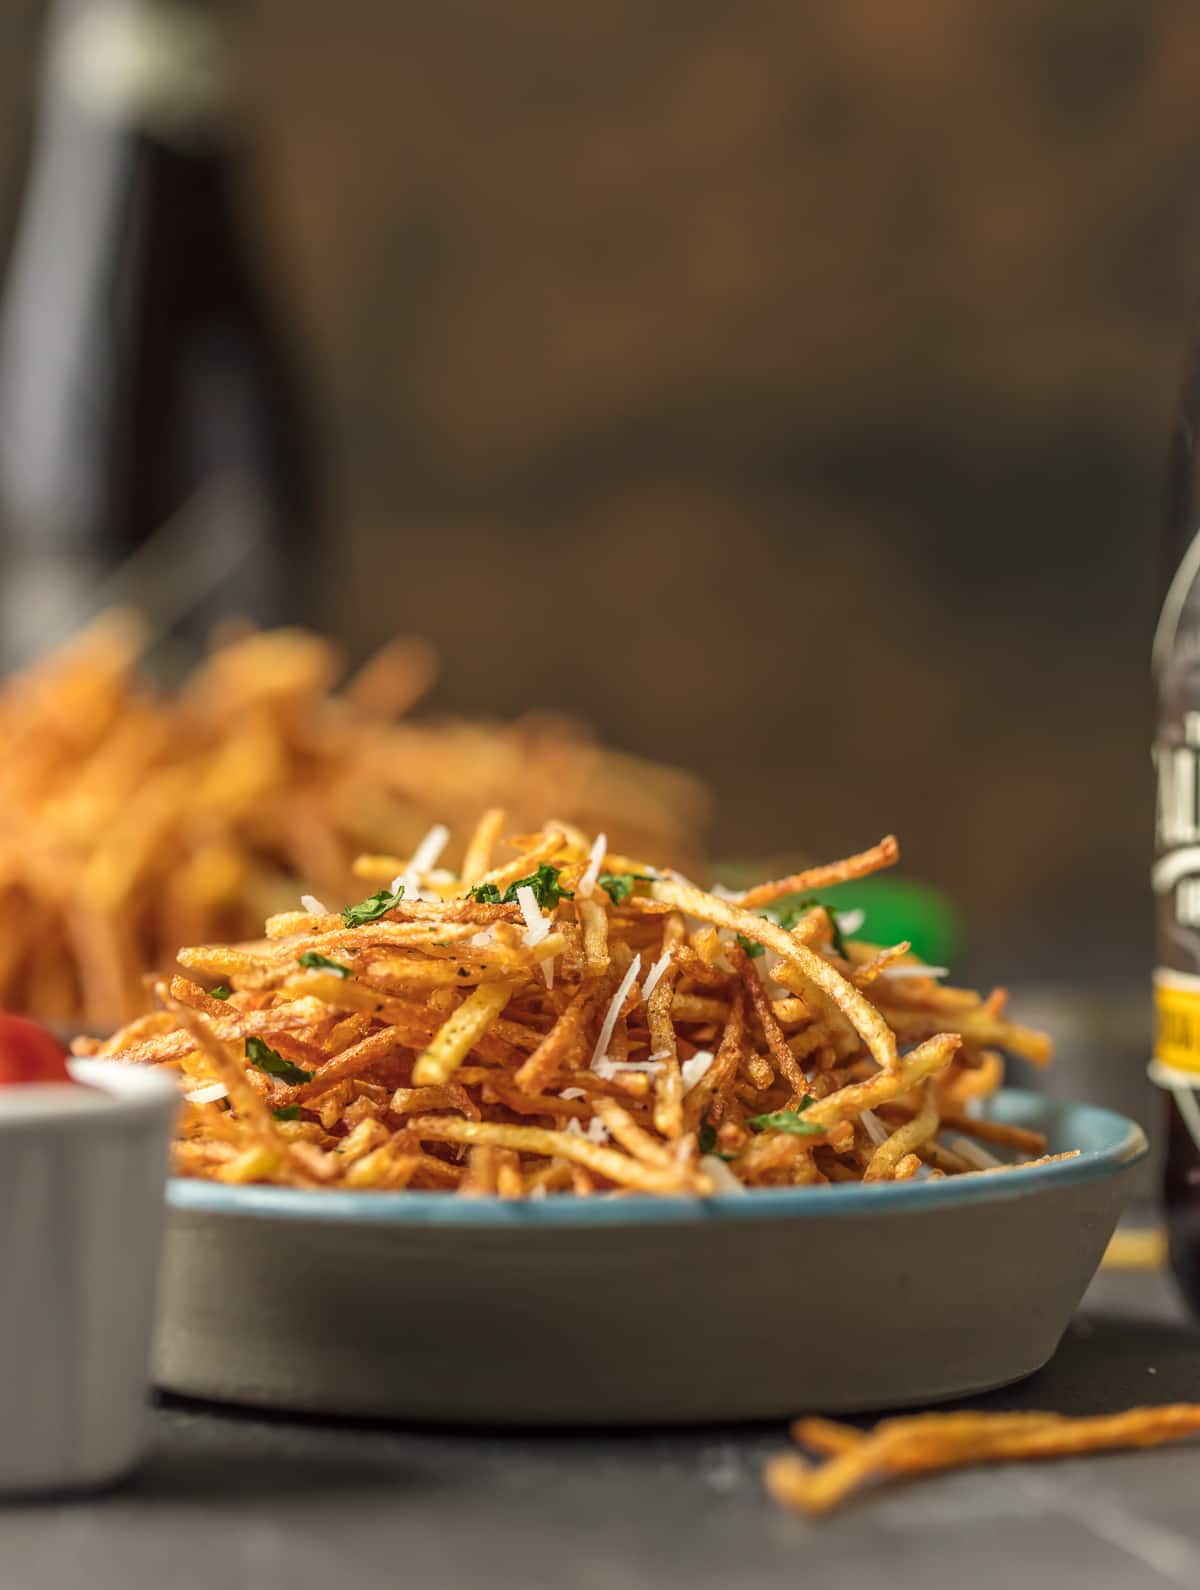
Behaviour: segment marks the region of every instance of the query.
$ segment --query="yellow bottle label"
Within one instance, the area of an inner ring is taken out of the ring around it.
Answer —
[[[1200,976],[1159,969],[1155,975],[1155,1009],[1156,1017],[1155,1058],[1160,1064],[1173,1070],[1200,1075]]]

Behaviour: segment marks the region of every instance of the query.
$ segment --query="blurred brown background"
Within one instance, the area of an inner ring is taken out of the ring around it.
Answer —
[[[1014,974],[1055,956],[1138,972],[1150,959],[1145,877],[1150,828],[1148,643],[1161,458],[1200,269],[1200,10],[1189,4],[1099,0],[842,0],[837,6],[593,0],[415,5],[359,0],[257,0],[245,70],[260,143],[253,220],[286,268],[332,440],[339,543],[330,551],[327,622],[360,654],[398,628],[429,634],[446,657],[438,708],[510,714],[535,703],[578,711],[616,742],[700,769],[718,790],[717,854],[837,853],[897,829],[911,868],[962,899],[976,949]],[[0,166],[16,194],[41,7],[9,0],[0,14]]]

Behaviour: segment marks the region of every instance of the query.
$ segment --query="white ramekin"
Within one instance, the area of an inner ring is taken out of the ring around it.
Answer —
[[[91,1487],[113,1482],[134,1467],[147,1448],[149,1363],[170,1138],[180,1099],[175,1081],[157,1071],[100,1060],[71,1061],[71,1073],[85,1088],[63,1083],[0,1088],[0,1494]]]

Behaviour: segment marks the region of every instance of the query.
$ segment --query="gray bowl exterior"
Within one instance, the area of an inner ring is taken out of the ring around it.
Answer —
[[[176,1393],[272,1408],[333,1414],[482,1423],[627,1423],[775,1419],[800,1412],[874,1410],[955,1398],[1021,1379],[1049,1360],[1104,1252],[1130,1185],[1133,1161],[1101,1177],[1061,1185],[1051,1176],[1016,1196],[924,1207],[915,1202],[827,1219],[788,1215],[669,1223],[613,1221],[585,1226],[390,1223],[361,1224],[171,1210],[155,1376]]]

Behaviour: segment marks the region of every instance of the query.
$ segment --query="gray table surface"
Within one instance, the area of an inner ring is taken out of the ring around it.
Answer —
[[[1200,1585],[1200,1446],[960,1472],[880,1489],[830,1518],[814,1523],[784,1514],[766,1499],[761,1481],[762,1460],[786,1441],[779,1427],[599,1433],[466,1432],[262,1417],[170,1401],[156,1409],[156,1447],[144,1470],[123,1488],[89,1499],[0,1507],[0,1587],[24,1590],[345,1590],[378,1585],[533,1587],[818,1586],[841,1590],[1054,1584],[1057,1590]],[[1136,1403],[1200,1400],[1200,1341],[1161,1276],[1108,1273],[1098,1279],[1052,1365],[1024,1385],[974,1401],[975,1407],[1046,1407],[1068,1413],[1102,1412]]]

